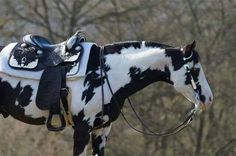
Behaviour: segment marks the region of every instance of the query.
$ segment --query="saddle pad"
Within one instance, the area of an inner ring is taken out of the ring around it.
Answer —
[[[10,43],[10,44],[3,48],[1,53],[0,54],[0,72],[3,73],[16,77],[29,79],[40,80],[41,74],[42,76],[43,71],[34,71],[18,70],[11,68],[8,63],[8,60],[13,49],[17,44],[18,43]],[[83,46],[84,51],[82,55],[81,54],[81,59],[79,63],[71,69],[70,72],[67,73],[67,80],[74,79],[85,76],[87,68],[87,65],[89,58],[92,46],[96,46],[96,44],[91,42],[84,42],[80,44]]]

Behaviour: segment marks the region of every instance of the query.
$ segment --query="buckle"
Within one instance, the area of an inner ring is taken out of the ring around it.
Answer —
[[[64,87],[64,88],[59,89],[62,91],[70,92],[69,91],[68,87]]]
[[[69,90],[68,87],[65,87],[60,89],[60,93],[61,97],[65,97],[69,94]]]

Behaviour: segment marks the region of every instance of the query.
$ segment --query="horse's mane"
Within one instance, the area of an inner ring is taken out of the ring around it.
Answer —
[[[141,48],[141,46],[143,42],[144,41],[122,41],[124,42],[120,41],[122,42],[116,42],[109,44],[105,45],[104,47],[106,52],[105,53],[113,54],[114,53],[120,53],[120,50],[124,48],[134,47],[135,48]],[[169,48],[173,48],[172,46],[156,42],[148,42],[146,41],[144,42],[146,47],[161,48],[165,49]]]
[[[116,42],[109,44],[108,44],[104,46],[105,52],[105,54],[110,54],[121,53],[121,49],[126,48],[132,47],[137,48],[141,48],[143,41],[122,41],[120,42]],[[165,49],[169,52],[172,53],[172,51],[177,51],[181,52],[179,47],[175,47],[165,44],[157,42],[153,42],[145,41],[144,43],[146,47],[158,48]],[[196,63],[200,61],[200,58],[198,52],[194,50],[193,53],[193,57],[189,60],[193,60],[195,64]]]

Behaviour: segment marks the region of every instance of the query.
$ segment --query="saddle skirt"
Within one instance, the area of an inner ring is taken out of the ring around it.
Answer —
[[[0,54],[0,72],[3,73],[16,77],[29,79],[40,80],[41,76],[42,76],[43,70],[32,70],[34,71],[30,70],[34,68],[38,65],[38,59],[37,59],[26,66],[23,68],[27,70],[21,70],[22,65],[17,62],[12,56],[11,58],[11,53],[18,44],[19,43],[10,43],[10,44],[3,48]],[[91,42],[84,42],[80,43],[83,49],[83,52],[80,57],[79,62],[75,62],[71,63],[70,69],[67,73],[67,80],[74,79],[85,76],[87,68],[87,65],[92,46],[95,45],[96,47],[96,44]],[[26,69],[28,68],[29,70]]]

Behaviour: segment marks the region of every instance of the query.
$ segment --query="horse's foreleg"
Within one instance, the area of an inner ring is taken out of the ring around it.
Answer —
[[[90,137],[89,130],[89,126],[87,122],[88,121],[83,121],[83,118],[77,117],[73,117],[74,125],[75,125],[74,128],[74,145],[73,154],[74,152],[73,156],[86,156],[87,145],[88,145]]]
[[[111,123],[109,126],[96,130],[95,129],[92,133],[92,141],[93,155],[96,156],[104,156],[104,150],[107,139],[107,137],[109,133],[111,128]]]

